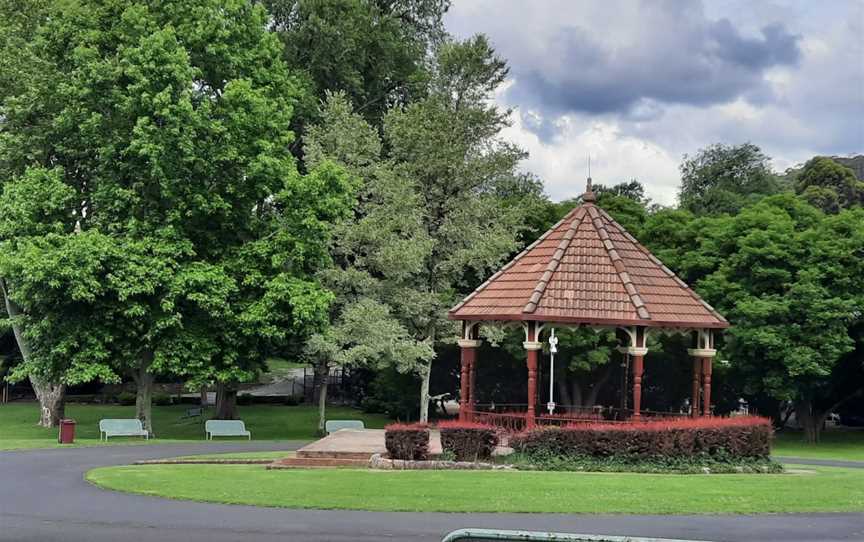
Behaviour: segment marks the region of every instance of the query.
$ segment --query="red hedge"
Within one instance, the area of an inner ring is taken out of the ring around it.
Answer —
[[[452,452],[458,461],[473,461],[490,458],[498,442],[496,429],[492,426],[480,423],[472,422],[446,421],[438,424],[441,436],[442,450]]]
[[[408,424],[396,423],[385,426],[385,446],[391,459],[412,460],[423,460],[428,457],[429,449],[429,430],[427,424]]]
[[[662,420],[640,423],[611,424],[607,423],[575,424],[562,427],[550,427],[538,428],[518,435],[511,440],[511,445],[515,449],[529,454],[543,452],[561,456],[574,455],[601,457],[618,456],[644,458],[656,457],[665,458],[683,458],[706,455],[717,458],[763,458],[769,455],[773,430],[769,419],[749,416],[733,418],[707,418]]]

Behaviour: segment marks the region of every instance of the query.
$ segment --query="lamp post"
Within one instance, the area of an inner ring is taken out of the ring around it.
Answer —
[[[547,410],[551,416],[554,412],[556,404],[553,399],[554,385],[554,356],[557,351],[558,338],[555,335],[555,331],[553,327],[548,341],[550,346],[550,361],[549,384],[549,400],[547,404]]]

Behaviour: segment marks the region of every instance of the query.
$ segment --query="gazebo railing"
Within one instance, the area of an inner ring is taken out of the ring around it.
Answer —
[[[661,412],[641,410],[638,418],[633,417],[633,410],[610,407],[598,407],[569,408],[567,411],[550,414],[546,413],[537,413],[534,417],[534,425],[558,426],[585,423],[627,423],[688,417],[687,413]],[[507,432],[521,432],[527,427],[527,412],[519,408],[527,405],[499,405],[494,405],[495,410],[488,410],[493,405],[477,405],[474,410],[469,411],[469,418],[474,421],[495,426]]]

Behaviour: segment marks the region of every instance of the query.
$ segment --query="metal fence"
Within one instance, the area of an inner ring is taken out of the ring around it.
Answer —
[[[689,540],[622,536],[543,532],[484,529],[461,529],[450,533],[443,538],[441,542],[470,542],[490,540],[520,542],[549,542],[553,541],[558,542],[710,542]]]

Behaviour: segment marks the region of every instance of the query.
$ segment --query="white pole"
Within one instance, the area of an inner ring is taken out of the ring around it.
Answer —
[[[549,339],[550,349],[550,362],[549,385],[549,401],[547,404],[547,410],[551,416],[554,412],[556,405],[554,401],[554,356],[557,351],[558,338],[555,335],[554,327],[551,331]]]

